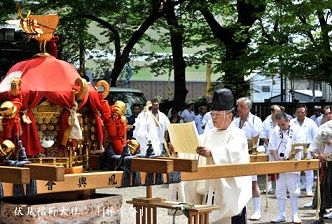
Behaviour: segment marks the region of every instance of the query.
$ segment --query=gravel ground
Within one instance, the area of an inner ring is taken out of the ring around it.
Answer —
[[[135,187],[131,188],[122,188],[118,189],[114,188],[102,189],[96,191],[102,193],[121,194],[123,197],[123,202],[124,202],[121,221],[121,224],[131,224],[135,223],[135,213],[131,205],[126,203],[125,202],[133,198],[138,197],[144,197],[146,193],[146,187]],[[277,201],[274,194],[268,194],[268,207],[266,207],[266,195],[262,193],[262,216],[261,220],[257,221],[248,221],[247,224],[262,223],[270,223],[270,220],[277,215]],[[309,208],[305,208],[304,204],[312,201],[312,197],[301,196],[299,199],[299,214],[302,220],[302,224],[311,224],[315,219],[316,210]],[[168,215],[168,211],[165,209],[158,209],[158,224],[172,224],[172,216]],[[153,187],[153,197],[165,197],[167,200],[169,193],[167,185],[159,185]],[[179,215],[181,216],[176,216],[176,224],[187,224],[187,218],[183,215]],[[288,200],[286,206],[287,223],[291,223],[291,218],[290,203]],[[247,214],[249,218],[252,213],[252,204],[253,203],[249,202],[247,208],[248,212]],[[261,189],[263,189],[263,184],[265,180],[264,176],[259,177],[259,181],[260,185],[262,185]],[[326,220],[325,224],[326,223],[332,223],[332,220]]]

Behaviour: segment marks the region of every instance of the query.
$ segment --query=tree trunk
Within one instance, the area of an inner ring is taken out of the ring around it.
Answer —
[[[174,97],[173,101],[175,105],[182,107],[185,103],[186,98],[188,91],[186,88],[186,82],[185,71],[186,65],[185,61],[183,57],[183,31],[182,27],[178,23],[178,21],[174,12],[174,4],[168,4],[166,15],[167,24],[169,25],[170,35],[170,39],[172,51],[173,58],[174,74]]]
[[[249,29],[257,19],[262,16],[262,14],[265,10],[265,5],[264,1],[257,2],[256,4],[243,0],[237,0],[236,5],[238,14],[236,23],[228,27],[222,27],[206,6],[199,9],[208,24],[215,38],[216,38],[222,42],[226,51],[226,56],[222,62],[223,66],[224,75],[222,78],[223,86],[232,90],[235,98],[238,98],[242,96],[248,96],[250,92],[250,84],[244,80],[244,73],[239,65],[240,58],[245,55],[245,51],[250,40],[249,33]],[[241,40],[237,40],[236,36],[240,32],[244,38]]]
[[[81,38],[79,38],[79,72],[81,77],[85,77],[85,49],[84,40]]]
[[[326,79],[331,86],[332,84],[332,53],[330,45],[331,35],[329,35],[330,30],[328,25],[324,17],[324,12],[323,14],[322,10],[317,10],[317,14],[322,32],[321,31],[322,39],[322,48],[323,50],[321,67],[323,71],[323,73],[326,77]]]
[[[121,54],[121,56],[116,57],[114,62],[114,66],[111,72],[111,73],[110,77],[107,77],[110,84],[110,86],[115,87],[116,85],[117,80],[121,73],[123,69],[125,64],[129,62],[129,58],[128,56],[124,57],[122,55],[124,54]]]
[[[233,93],[233,94],[236,100],[237,99],[244,96],[249,96],[250,94],[250,84],[249,82],[244,80],[243,72],[240,68],[242,67],[238,65],[238,64],[242,55],[246,48],[246,44],[242,44],[236,43],[233,41],[229,42],[224,42],[224,45],[226,49],[226,56],[223,62],[224,66],[224,75],[222,78],[223,83],[223,87],[230,89]]]

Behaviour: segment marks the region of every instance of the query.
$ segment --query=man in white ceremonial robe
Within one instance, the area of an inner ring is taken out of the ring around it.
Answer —
[[[307,117],[307,107],[304,105],[298,105],[296,108],[295,114],[296,118],[295,118],[290,121],[291,125],[296,125],[300,128],[296,129],[303,135],[304,141],[303,143],[311,144],[316,133],[317,133],[318,129],[317,125],[314,121]],[[310,197],[313,197],[313,185],[314,177],[313,170],[306,170],[308,171],[304,171],[305,175],[305,181],[306,195]],[[308,154],[308,158],[311,159],[311,154]]]
[[[218,165],[238,163],[249,163],[250,159],[248,151],[248,145],[245,133],[233,124],[232,125],[234,99],[232,92],[228,89],[219,89],[214,92],[212,103],[212,110],[211,115],[214,128],[205,132],[201,137],[201,145],[196,150],[198,154],[206,159],[206,164],[211,164]],[[240,176],[242,177],[220,178],[221,179],[206,180],[204,185],[197,183],[200,193],[204,193],[203,202],[205,204],[220,206],[220,210],[216,210],[211,213],[211,220],[213,224],[239,224],[246,223],[246,211],[245,207],[252,196],[251,185],[251,176]]]
[[[165,137],[167,138],[168,132],[167,132],[170,122],[166,115],[159,111],[159,100],[155,99],[148,104],[144,109],[138,116],[135,121],[135,129],[133,133],[133,137],[140,143],[140,148],[141,154],[145,155],[148,147],[147,145],[150,140],[154,151],[155,155],[160,156],[163,152]]]
[[[270,135],[269,143],[268,148],[272,153],[274,161],[279,161],[288,160],[291,156],[291,150],[292,144],[297,143],[303,143],[303,139],[301,139],[301,135],[298,135],[297,126],[293,124],[294,125],[290,125],[289,117],[284,112],[280,112],[276,114],[276,118],[278,126],[273,129]],[[288,172],[286,173],[279,173],[276,182],[276,189],[275,194],[277,199],[278,205],[278,214],[275,218],[271,220],[271,223],[280,223],[286,221],[286,216],[285,212],[286,208],[287,192],[289,192],[290,199],[291,205],[292,219],[292,223],[302,223],[298,215],[298,198],[300,194],[300,172]],[[302,157],[303,148],[301,145],[299,148],[295,148],[295,159],[301,159]]]
[[[255,115],[253,115],[250,111],[252,107],[252,103],[249,98],[245,97],[241,97],[236,101],[237,111],[239,117],[233,120],[233,124],[238,127],[245,132],[246,137],[249,142],[252,142],[252,147],[258,147],[260,136],[263,129],[263,123],[259,117]],[[261,219],[261,196],[259,187],[257,181],[257,175],[252,175],[252,200],[254,209],[254,213],[248,218],[252,221],[257,221]]]

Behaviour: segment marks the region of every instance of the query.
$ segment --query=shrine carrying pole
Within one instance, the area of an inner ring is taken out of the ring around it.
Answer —
[[[182,181],[201,180],[213,179],[233,177],[240,176],[248,176],[255,175],[270,174],[290,172],[298,171],[313,170],[318,170],[320,167],[320,163],[318,159],[314,159],[310,160],[302,160],[282,161],[264,162],[246,163],[240,164],[218,165],[202,165],[198,166],[198,171],[192,173],[182,172],[181,177]]]

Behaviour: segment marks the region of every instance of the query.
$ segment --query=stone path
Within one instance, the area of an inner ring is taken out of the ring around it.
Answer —
[[[146,192],[145,187],[135,187],[131,188],[127,188],[115,189],[117,188],[102,189],[96,190],[101,193],[118,194],[122,194],[124,203],[123,207],[121,224],[135,224],[135,212],[132,208],[132,205],[127,204],[124,202],[130,200],[135,197],[144,197]],[[268,194],[268,207],[266,207],[266,195],[262,193],[262,216],[261,220],[257,221],[248,221],[248,224],[261,223],[270,223],[270,220],[276,216],[277,212],[277,201],[274,194]],[[302,220],[302,224],[311,224],[315,219],[316,211],[310,208],[305,208],[304,205],[305,204],[312,201],[312,197],[301,196],[299,199],[299,214]],[[172,224],[173,218],[172,216],[168,215],[168,211],[164,209],[158,209],[158,224]],[[153,186],[153,196],[158,196],[167,198],[169,194],[168,186],[166,185]],[[187,224],[187,218],[183,215],[179,215],[181,216],[176,216],[176,224]],[[287,201],[286,208],[287,219],[287,223],[290,223],[290,214],[291,216],[290,207],[290,203],[291,202]],[[247,207],[248,211],[248,218],[252,213],[252,204],[250,201]],[[260,186],[262,186],[265,180],[263,175],[259,179]],[[325,224],[326,223],[332,223],[332,220],[326,220]]]

